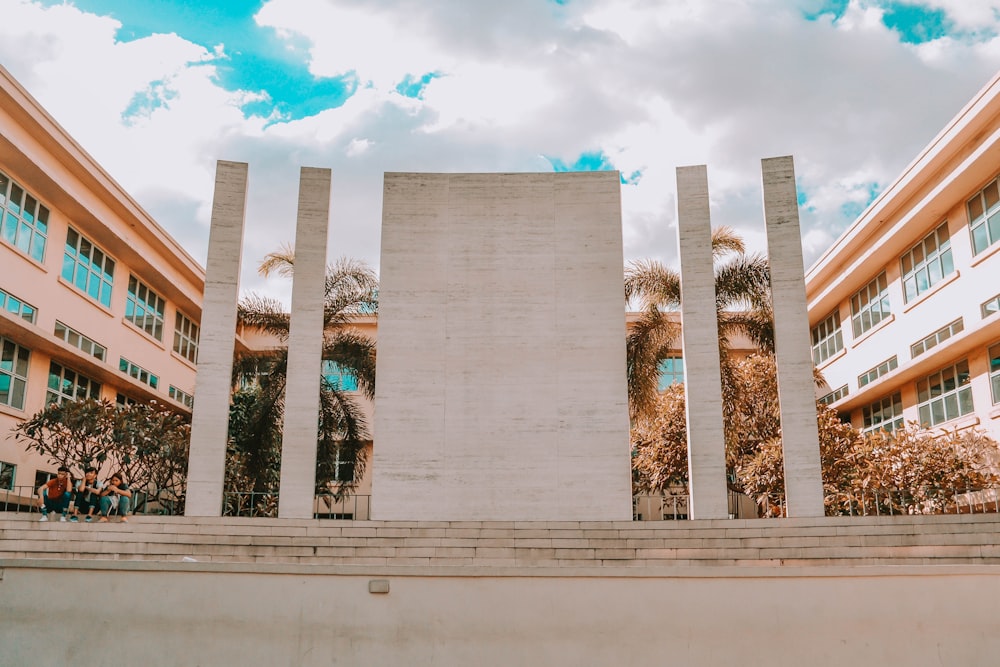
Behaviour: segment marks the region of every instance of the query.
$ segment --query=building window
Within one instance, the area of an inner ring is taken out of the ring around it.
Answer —
[[[106,356],[106,348],[61,322],[57,320],[55,324],[54,335],[86,353],[93,356],[99,360],[104,361]]]
[[[338,482],[349,483],[354,481],[355,465],[355,461],[353,457],[347,457],[339,446],[335,451],[333,463],[334,472],[333,479]]]
[[[888,295],[886,274],[883,272],[858,292],[852,296],[851,301],[853,335],[855,339],[874,327],[890,316],[890,303]]]
[[[68,229],[61,277],[75,286],[94,300],[106,307],[110,307],[115,263],[108,255],[89,240],[71,227]]]
[[[863,408],[863,432],[868,433],[882,430],[890,432],[903,426],[903,410],[901,398],[901,392],[896,392],[892,396],[881,399]]]
[[[127,297],[125,318],[157,340],[162,341],[165,302],[162,298],[142,283],[134,276],[130,276]]]
[[[858,384],[859,388],[864,386],[874,381],[880,377],[887,374],[898,367],[898,360],[896,354],[890,358],[873,368],[867,371],[858,377]]]
[[[673,384],[680,384],[684,383],[684,368],[683,359],[679,356],[671,356],[661,360],[658,365],[658,391],[663,391]]]
[[[1,289],[0,290],[0,307],[18,317],[32,324],[36,322],[37,308],[31,305]]]
[[[4,461],[0,461],[0,490],[13,491],[16,473],[16,465]]]
[[[357,379],[350,371],[342,367],[334,361],[328,360],[322,361],[322,375],[325,382],[334,390],[347,391],[358,391]]]
[[[844,348],[839,311],[836,311],[811,329],[812,343],[812,352],[814,364],[818,365],[834,355]]]
[[[100,399],[101,384],[70,369],[51,361],[46,398],[46,403],[62,403],[67,400],[73,400]]]
[[[922,425],[934,426],[974,412],[970,373],[967,359],[952,365],[917,382],[917,394],[919,418]]]
[[[1000,311],[1000,295],[998,295],[993,297],[981,305],[981,312],[984,319],[993,315]]]
[[[911,346],[911,358],[916,357],[944,341],[960,332],[964,330],[964,325],[963,318],[959,318],[938,330],[921,340]]]
[[[173,345],[173,350],[177,353],[191,362],[197,364],[197,359],[200,330],[198,325],[184,315],[180,311],[176,311],[175,326]]]
[[[117,406],[126,407],[139,404],[139,402],[135,399],[119,392],[120,393],[116,393],[116,402],[115,400]]]
[[[56,472],[47,471],[41,470],[37,470],[35,476],[34,487],[32,488],[36,489],[45,484],[50,480],[56,476]]]
[[[1000,344],[996,344],[989,349],[990,376],[992,391],[992,398],[993,404],[1000,403]]]
[[[998,183],[996,179],[967,201],[967,206],[974,256],[978,254],[1000,239],[1000,192],[998,192]]]
[[[168,392],[169,397],[188,407],[193,409],[193,395],[192,395],[181,390],[170,384]]]
[[[5,405],[23,411],[24,405],[30,355],[29,350],[7,339],[0,338],[0,405]]]
[[[43,263],[49,217],[49,210],[6,175],[0,172],[0,213],[3,217],[1,234],[4,239],[19,250],[39,262]]]
[[[145,369],[122,357],[120,359],[119,370],[147,385],[155,389],[158,387],[159,378]]]
[[[848,395],[848,385],[845,384],[839,388],[825,395],[819,399],[819,402],[825,405],[829,405]]]
[[[901,257],[901,265],[905,300],[909,302],[928,290],[954,271],[954,267],[946,222],[938,227]]]

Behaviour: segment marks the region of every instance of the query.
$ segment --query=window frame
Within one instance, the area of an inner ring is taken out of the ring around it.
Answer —
[[[973,257],[980,255],[1000,240],[1000,185],[996,176],[966,200],[966,209],[971,248]],[[991,204],[989,195],[993,196],[994,200]],[[977,206],[980,212],[974,211]],[[985,245],[980,244],[985,240]]]
[[[160,376],[122,356],[120,358],[118,369],[122,372],[157,391],[158,389]]]
[[[929,427],[937,426],[975,412],[974,397],[972,390],[972,379],[967,358],[928,375],[916,382],[917,396],[917,406],[920,424]],[[952,380],[955,386],[947,389],[949,376]],[[935,385],[931,384],[936,379],[940,383],[935,394]],[[953,410],[949,404],[949,398],[954,398]],[[968,410],[962,407],[967,400]]]
[[[23,412],[26,402],[32,350],[7,337],[0,336],[0,376],[7,378],[7,400],[0,400],[0,405]],[[20,394],[20,404],[16,406],[13,399]]]
[[[952,337],[964,331],[964,318],[960,317],[926,336],[910,346],[911,359],[915,358],[923,354]]]
[[[859,389],[876,380],[894,370],[898,368],[898,355],[894,355],[868,370],[858,376],[858,385]]]
[[[59,320],[56,320],[53,331],[53,335],[70,345],[95,358],[101,361],[106,361],[107,353],[107,347],[95,341],[69,326]],[[101,354],[96,354],[99,348]],[[76,342],[70,340],[75,338]],[[62,327],[62,333],[59,332]],[[86,349],[89,345],[90,349]]]
[[[71,226],[68,226],[63,261],[60,273],[61,278],[86,296],[106,308],[110,308],[114,282],[114,272],[118,262],[100,246]],[[98,253],[102,259],[98,262],[95,258]],[[90,248],[84,252],[85,244]],[[75,243],[70,242],[75,237]]]
[[[200,326],[178,309],[176,309],[173,343],[173,351],[193,364],[198,364],[198,355],[200,340]]]
[[[852,295],[850,299],[851,309],[852,332],[855,340],[877,326],[891,316],[891,302],[889,298],[887,277],[886,272],[882,272],[866,285]],[[867,325],[865,321],[867,315]]]
[[[843,332],[839,308],[810,328],[810,338],[812,357],[815,367],[820,365],[844,349]],[[825,328],[830,330],[824,333]]]
[[[124,319],[128,321],[134,326],[162,344],[166,309],[166,300],[159,294],[133,274],[130,274],[126,298],[126,306]]]
[[[35,196],[30,191],[4,172],[0,172],[0,238],[24,255],[44,265],[51,211]],[[27,239],[24,243],[20,242],[23,238]]]
[[[0,309],[2,309],[18,318],[22,319],[31,324],[35,324],[37,319],[38,309],[33,305],[1,288],[0,289]],[[15,310],[11,308],[12,301],[18,304]]]
[[[883,431],[890,433],[904,425],[903,410],[901,391],[897,391],[862,408],[862,433],[867,434]]]
[[[989,375],[991,387],[991,396],[993,405],[1000,403],[1000,342],[999,342],[987,348],[987,355],[989,367]]]
[[[168,394],[170,398],[187,407],[193,410],[193,402],[194,398],[193,393],[189,393],[182,390],[173,385],[169,385]]]
[[[5,491],[14,491],[16,479],[17,465],[9,462],[0,460],[0,490]],[[9,484],[4,489],[3,480],[9,473]]]
[[[674,384],[684,384],[685,380],[685,368],[683,356],[678,354],[673,354],[665,357],[658,362],[657,367],[657,391],[661,392],[665,391]],[[671,382],[665,383],[664,381],[667,377],[671,378]]]
[[[909,303],[915,300],[956,271],[952,254],[950,234],[948,230],[948,224],[945,220],[937,226],[899,257],[900,271],[904,302]],[[926,284],[920,281],[922,275]]]
[[[338,391],[358,391],[358,384],[356,376],[351,372],[333,360],[323,359],[321,366],[321,372],[325,387]]]
[[[75,370],[54,361],[50,361],[49,373],[46,391],[45,405],[55,402],[61,404],[67,400],[85,400],[89,399],[100,400],[103,384]],[[64,392],[63,388],[68,384],[73,390],[72,394]],[[75,380],[67,380],[67,372],[75,375]],[[55,368],[62,369],[59,373],[54,372]],[[79,380],[86,380],[85,384]],[[53,386],[54,378],[56,386]]]

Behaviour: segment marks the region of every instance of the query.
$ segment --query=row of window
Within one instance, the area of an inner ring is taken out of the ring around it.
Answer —
[[[975,412],[968,361],[963,360],[916,381],[918,422],[922,425],[935,426]],[[890,431],[903,425],[903,414],[901,392],[896,392],[891,396],[878,400],[863,409],[863,429],[867,432],[881,429]],[[994,405],[1000,402],[1000,343],[989,348],[991,397]]]
[[[910,303],[955,271],[947,222],[944,222],[904,253],[899,259],[904,298],[904,302]],[[991,245],[1000,240],[1000,186],[996,179],[967,201],[970,230],[974,255],[978,255]],[[855,340],[890,316],[891,310],[886,273],[882,272],[850,298],[852,329]],[[813,362],[819,365],[843,349],[843,339],[840,330],[839,310],[812,327]],[[982,314],[985,318],[1000,311],[1000,294],[981,305]]]
[[[48,229],[49,210],[12,179],[0,171],[0,235],[12,245],[39,262],[43,262]],[[116,265],[116,261],[89,239],[70,226],[67,231],[61,275],[64,280],[101,305],[110,308]],[[157,340],[163,342],[165,299],[134,276],[130,274],[126,302],[125,319]],[[175,320],[173,351],[196,364],[199,333],[198,325],[178,311]],[[0,307],[34,323],[36,308],[0,290]]]
[[[0,404],[20,410],[24,409],[30,357],[30,350],[10,340],[0,337]],[[46,403],[92,398],[100,399],[101,383],[53,361],[50,365],[46,396]],[[154,389],[158,388],[159,378],[124,358],[120,359],[119,370],[147,384]],[[168,394],[171,398],[188,407],[193,407],[193,396],[171,385]],[[57,322],[57,331],[61,325],[65,334],[76,333]],[[84,340],[77,336],[76,341]],[[121,404],[127,401],[119,400]]]

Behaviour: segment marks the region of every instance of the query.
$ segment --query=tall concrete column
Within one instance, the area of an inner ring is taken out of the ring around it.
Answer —
[[[816,517],[825,515],[814,386],[797,198],[792,156],[762,159],[763,196],[773,303],[777,374],[782,434],[787,513],[788,517]]]
[[[692,519],[727,518],[729,513],[726,474],[722,397],[714,271],[711,243],[711,227],[706,166],[701,165],[676,168],[678,233],[681,273],[682,350],[685,367],[685,384],[690,492],[689,515]]]
[[[236,325],[236,307],[238,298],[248,177],[247,163],[218,161],[217,165],[201,322],[198,365],[192,418],[185,515],[190,516],[220,516],[222,511],[226,448]]]
[[[322,361],[326,259],[331,187],[331,170],[303,167],[300,174],[291,316],[288,343],[284,419],[280,477],[279,518],[312,518],[313,512],[317,447],[321,365]]]

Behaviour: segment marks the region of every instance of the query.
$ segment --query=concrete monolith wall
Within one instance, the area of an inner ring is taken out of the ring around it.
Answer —
[[[603,520],[631,518],[631,504],[626,387],[620,185],[618,172],[550,174],[386,174],[384,188],[376,398],[375,402],[372,518],[400,520]]]

